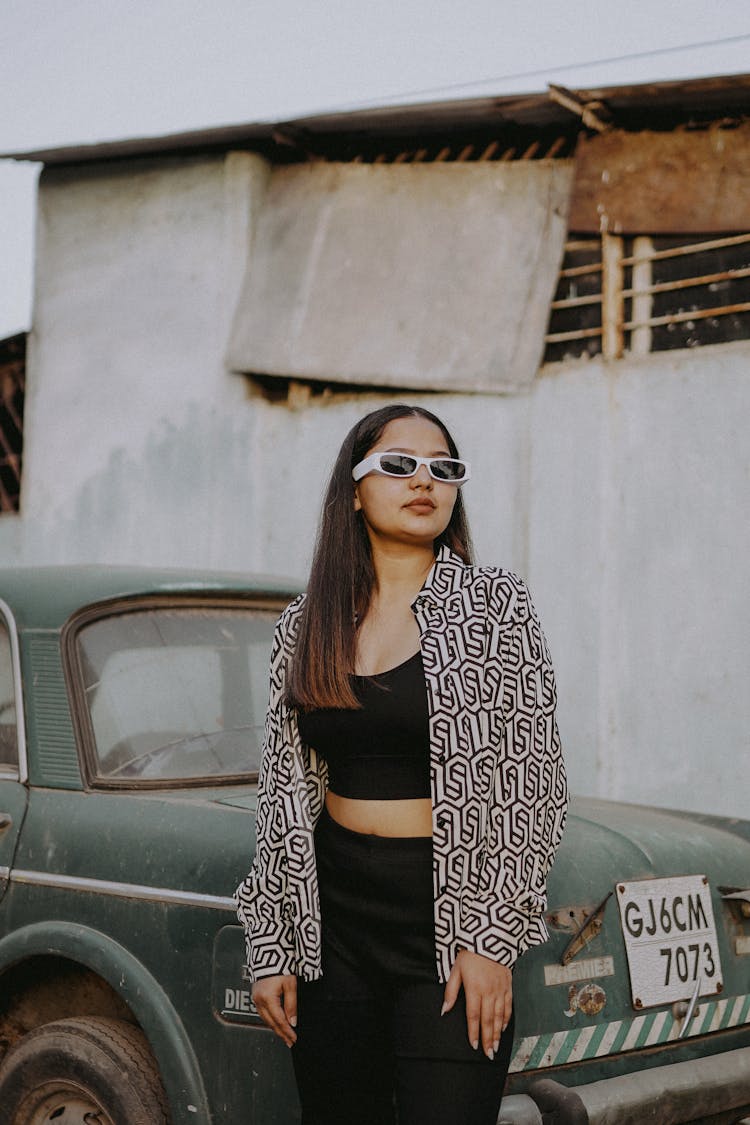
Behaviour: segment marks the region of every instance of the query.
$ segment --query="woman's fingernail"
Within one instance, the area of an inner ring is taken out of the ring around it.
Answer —
[[[297,1017],[295,1016],[291,1016],[289,1020],[289,1022],[291,1026],[296,1028],[297,1024]]]
[[[499,1039],[495,1041],[493,1045],[493,1050],[496,1054],[499,1048]]]
[[[441,1009],[440,1014],[441,1018],[444,1015],[447,1009],[447,1002],[444,1002]]]
[[[494,1060],[495,1053],[493,1049],[492,1048],[488,1050],[487,1055],[490,1060]]]
[[[477,1050],[479,1043],[478,1045],[478,1040],[474,1040],[471,1045],[472,1045],[473,1049]]]

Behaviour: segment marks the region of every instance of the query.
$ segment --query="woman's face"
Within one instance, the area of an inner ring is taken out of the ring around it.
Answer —
[[[355,509],[362,512],[370,538],[384,543],[393,542],[422,546],[432,543],[448,526],[458,493],[457,486],[433,480],[425,465],[420,465],[414,476],[404,478],[392,477],[376,472],[369,473],[355,485]],[[452,456],[440,427],[420,416],[407,416],[389,422],[378,441],[368,450],[366,455],[376,452],[398,452],[412,454],[419,457]]]

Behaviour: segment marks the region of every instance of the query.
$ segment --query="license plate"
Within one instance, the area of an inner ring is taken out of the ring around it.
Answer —
[[[692,998],[698,984],[698,996],[711,995],[721,991],[722,985],[721,967],[709,885],[706,876],[696,875],[621,883],[617,885],[617,894],[629,968],[633,1005],[639,1009]]]

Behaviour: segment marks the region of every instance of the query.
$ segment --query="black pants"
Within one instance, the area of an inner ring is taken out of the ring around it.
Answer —
[[[457,1125],[495,1125],[510,1058],[513,1028],[509,1024],[493,1062],[468,1042],[463,992],[451,1011],[440,1017],[445,987],[438,979],[435,959],[431,840],[427,838],[386,838],[354,833],[333,822],[325,810],[316,830],[316,851],[323,923],[323,977],[315,982],[298,981],[298,1038],[292,1053],[302,1108],[302,1125]]]

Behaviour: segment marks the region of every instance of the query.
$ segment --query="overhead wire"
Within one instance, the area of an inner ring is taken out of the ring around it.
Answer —
[[[363,109],[382,105],[387,102],[401,100],[425,95],[431,96],[527,78],[532,78],[553,75],[598,66],[638,60],[650,57],[679,53],[692,50],[723,46],[750,41],[750,32],[738,35],[680,45],[645,50],[580,62],[514,72],[501,75],[433,87],[410,90],[382,96],[375,100],[351,103],[344,107],[339,107],[341,111]]]

